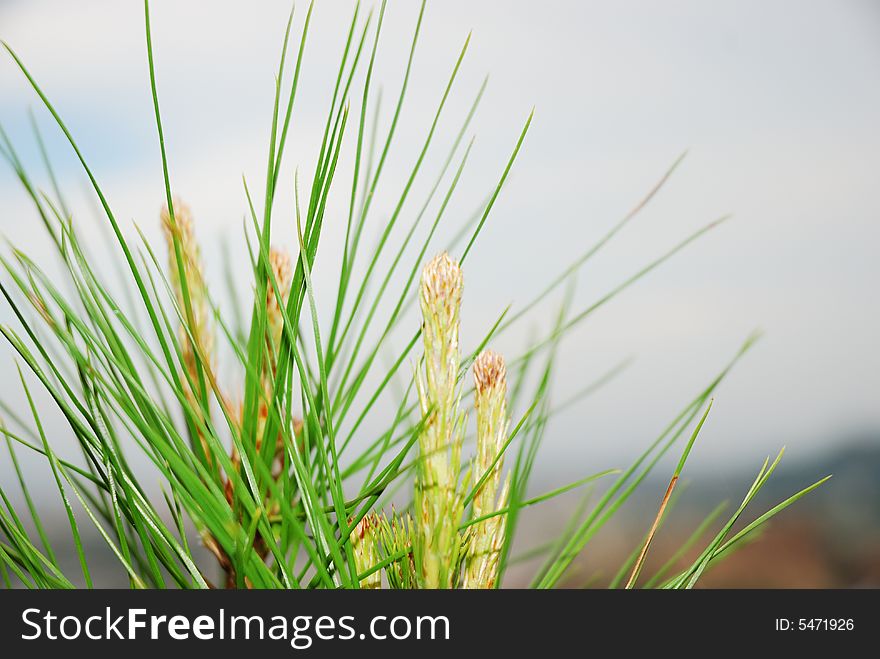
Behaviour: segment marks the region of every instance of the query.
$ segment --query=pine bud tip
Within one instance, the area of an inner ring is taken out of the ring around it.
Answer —
[[[484,350],[476,359],[473,367],[475,384],[478,394],[493,388],[500,386],[506,388],[506,367],[504,359],[501,355],[491,350]]]

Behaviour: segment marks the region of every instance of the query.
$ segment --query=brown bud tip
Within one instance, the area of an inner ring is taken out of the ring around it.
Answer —
[[[422,285],[426,294],[435,300],[450,300],[460,296],[462,285],[462,274],[459,264],[449,256],[444,250],[425,265],[422,275]]]
[[[381,520],[377,514],[371,512],[364,516],[358,523],[353,530],[353,532],[358,538],[363,539],[368,534],[379,529]],[[354,520],[350,517],[349,522],[350,523]]]
[[[167,204],[162,207],[160,215],[163,231],[167,240],[172,243],[172,233],[176,231],[178,237],[187,237],[191,235],[193,231],[193,220],[191,211],[188,205],[178,197],[174,197],[173,202],[174,219],[176,226],[176,230],[172,223],[171,216]]]
[[[280,288],[284,288],[289,286],[292,274],[291,258],[287,251],[282,248],[271,247],[269,254],[269,262],[276,280]]]
[[[286,250],[279,248],[271,247],[269,254],[269,263],[275,280],[284,302],[286,303],[286,299],[290,289],[292,277],[292,267],[290,257]],[[274,309],[275,303],[275,291],[270,278],[267,288],[267,306]]]
[[[473,366],[475,385],[478,393],[482,393],[488,389],[500,386],[506,387],[506,369],[504,358],[500,355],[491,350],[484,350],[476,359]]]

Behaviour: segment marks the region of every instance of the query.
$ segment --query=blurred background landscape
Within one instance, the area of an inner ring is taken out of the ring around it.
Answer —
[[[473,29],[470,49],[450,104],[449,115],[462,116],[488,73],[488,88],[473,124],[474,154],[448,213],[467,218],[492,186],[530,110],[536,108],[532,129],[467,268],[462,343],[473,345],[508,304],[525,303],[635,205],[685,149],[689,153],[667,184],[626,230],[581,271],[572,307],[588,306],[700,226],[729,213],[733,217],[616,299],[564,339],[552,395],[561,402],[623,362],[627,367],[589,397],[554,417],[536,469],[536,494],[605,468],[625,467],[726,363],[755,328],[764,336],[724,383],[683,477],[687,487],[657,538],[645,574],[660,566],[721,500],[735,508],[767,454],[787,453],[751,516],[828,474],[834,478],[773,521],[763,534],[705,576],[704,587],[880,587],[880,307],[878,303],[880,224],[880,6],[868,0],[801,2],[465,2],[429,2],[399,135],[387,166],[391,184],[376,201],[378,217],[388,217],[462,42]],[[286,1],[186,3],[157,0],[151,3],[158,80],[174,186],[193,208],[210,278],[224,280],[223,244],[240,251],[246,205],[240,177],[258,182],[263,170],[277,57],[290,4]],[[75,135],[120,218],[158,244],[163,185],[150,101],[141,2],[0,0],[0,36],[22,57]],[[15,65],[5,53],[0,59],[0,121],[27,165],[42,172],[28,113],[31,107],[78,223],[94,227],[96,252],[104,239],[96,223],[102,221],[79,165]],[[316,4],[287,169],[312,167],[353,2],[323,0]],[[592,542],[566,583],[570,586],[604,586],[650,527],[674,464],[665,459],[619,518]],[[390,1],[377,68],[386,122],[403,73],[418,3]],[[39,261],[50,252],[37,217],[11,170],[0,170],[0,232]],[[525,554],[561,529],[583,492],[558,498],[524,517],[516,549]],[[496,350],[516,355],[532,334],[547,331],[560,298],[543,302],[535,319],[500,336]],[[14,409],[24,404],[10,349],[0,351],[0,398]],[[55,491],[47,487],[38,503],[67,532]],[[338,254],[345,236],[343,224],[328,227],[321,251]],[[331,260],[315,273],[318,299],[335,285]],[[26,474],[50,475],[39,457],[21,455]],[[516,563],[508,585],[524,585],[533,563]],[[0,457],[0,482],[15,491],[12,466]],[[276,226],[275,241],[294,249],[295,234]],[[59,420],[51,440],[72,447]],[[438,139],[454,137],[455,121],[438,126]],[[278,202],[278,217],[292,215],[289,197]],[[98,554],[106,550],[97,537],[88,540]]]

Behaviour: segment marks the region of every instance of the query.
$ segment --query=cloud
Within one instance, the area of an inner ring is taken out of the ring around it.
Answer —
[[[880,412],[874,404],[880,377],[872,341],[880,327],[871,287],[880,274],[874,252],[878,237],[880,150],[877,24],[867,4],[731,3],[708,7],[701,3],[508,3],[502,20],[494,3],[430,3],[409,92],[375,211],[376,223],[388,218],[420,147],[467,30],[475,30],[470,52],[402,223],[410,222],[483,76],[491,71],[490,86],[472,130],[478,134],[471,161],[449,210],[451,219],[464,217],[492,188],[532,103],[538,106],[533,130],[466,272],[473,320],[491,324],[496,308],[527,301],[549,277],[582,252],[639,199],[684,147],[692,152],[669,185],[619,241],[583,270],[576,300],[583,308],[700,225],[730,211],[736,220],[709,236],[603,310],[566,341],[560,397],[596,370],[636,351],[639,364],[602,404],[569,413],[553,431],[570,440],[585,423],[604,438],[619,430],[619,450],[627,453],[723,364],[752,326],[767,328],[767,342],[723,393],[731,412],[715,428],[724,440],[700,448],[721,459],[744,445],[760,450],[786,441],[815,446],[840,424],[880,426]],[[277,60],[289,3],[153,3],[153,28],[161,101],[175,186],[190,199],[204,232],[239,235],[245,207],[241,175],[260,188]],[[14,46],[70,124],[121,217],[152,230],[162,192],[139,3],[106,2],[24,2],[0,5],[1,36]],[[278,216],[290,219],[293,167],[306,178],[313,163],[351,10],[348,3],[318,3],[306,55]],[[385,130],[400,85],[416,11],[413,3],[391,3],[377,67]],[[18,145],[29,142],[24,111],[36,101],[11,61],[0,62],[0,117]],[[0,175],[1,230],[25,239],[39,227],[17,224],[28,213],[12,177]],[[82,178],[61,139],[49,130],[50,147],[63,164],[64,181],[82,191]],[[344,200],[321,248],[328,254],[340,249]],[[511,351],[522,345],[530,328],[526,325],[503,340]],[[550,459],[567,458],[571,443],[550,445]],[[278,239],[293,246],[292,234],[280,225]],[[78,212],[92,211],[81,194]],[[349,176],[347,151],[339,170]],[[21,146],[35,164],[34,149]]]

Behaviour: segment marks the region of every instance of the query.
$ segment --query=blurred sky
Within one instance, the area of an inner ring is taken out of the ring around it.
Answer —
[[[617,466],[636,454],[717,372],[754,328],[766,335],[721,389],[695,458],[709,471],[734,463],[753,465],[785,443],[791,455],[805,457],[851,435],[880,429],[880,318],[877,301],[880,200],[880,6],[870,1],[760,2],[444,2],[428,2],[410,89],[373,220],[387,219],[413,162],[462,42],[473,29],[472,43],[417,191],[427,190],[485,73],[491,80],[471,132],[477,135],[471,160],[448,212],[457,221],[467,216],[491,190],[533,105],[536,115],[519,160],[467,265],[463,341],[471,347],[507,304],[525,303],[634,205],[684,149],[690,153],[658,198],[580,275],[572,308],[585,307],[698,227],[728,212],[734,217],[595,314],[563,341],[555,392],[559,401],[630,355],[635,362],[605,389],[555,419],[545,447],[543,468],[589,473],[590,466]],[[289,2],[174,2],[151,2],[157,72],[174,186],[192,205],[206,244],[226,234],[238,249],[246,206],[240,176],[261,190],[275,70]],[[128,231],[133,220],[157,239],[157,214],[164,195],[149,93],[141,2],[0,1],[0,34],[20,55],[70,127]],[[275,217],[290,217],[293,166],[308,180],[353,4],[320,0],[315,10],[285,173],[285,191]],[[80,169],[16,66],[5,54],[0,59],[0,120],[30,166],[40,171],[26,115],[33,106],[78,218],[97,215]],[[401,80],[418,3],[390,1],[377,66],[385,127]],[[11,172],[0,172],[0,233],[48,257],[37,219]],[[318,265],[319,291],[329,295],[344,232],[345,181],[321,247],[327,265]],[[500,338],[497,347],[510,355],[520,350],[531,331],[546,331],[559,298],[555,295],[536,318]],[[416,194],[404,209],[401,228],[409,225],[423,198]],[[294,234],[276,219],[277,242],[294,246]],[[17,382],[9,376],[0,387],[3,396],[18,401]],[[209,272],[220,273],[219,251],[205,249]],[[298,35],[305,3],[299,5],[294,31]],[[4,370],[13,363],[8,349],[2,356]],[[339,167],[350,178],[350,159]]]

